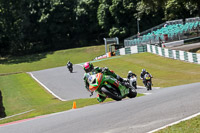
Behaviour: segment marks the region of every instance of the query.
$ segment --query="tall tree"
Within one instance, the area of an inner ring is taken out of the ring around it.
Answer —
[[[18,55],[23,54],[30,53],[30,51],[34,49],[36,43],[37,44],[38,42],[38,32],[40,28],[40,23],[39,21],[42,16],[43,11],[47,6],[48,0],[33,0],[35,1],[29,0],[17,0],[13,1],[1,0],[0,2],[1,16],[0,18],[3,35],[2,33],[1,36],[0,45],[7,49],[7,54]]]
[[[20,39],[22,38],[22,35],[20,31],[20,26],[22,22],[20,17],[19,14],[20,6],[21,2],[19,0],[13,1],[1,0],[0,3],[0,17],[1,33],[2,33],[0,36],[1,40],[0,44],[2,48],[8,50],[8,52],[14,52],[18,50],[17,45],[18,44],[20,43]]]
[[[175,0],[168,0],[164,9],[165,11],[165,20],[169,20],[180,19],[184,19],[188,17],[190,17],[190,11],[185,8],[186,7],[185,3]]]
[[[165,13],[165,20],[171,20],[181,18],[185,19],[183,18],[191,17],[200,16],[200,1],[198,0],[142,0],[142,2],[151,8],[151,9],[156,10],[160,8],[163,8]]]
[[[121,39],[122,39],[133,33],[136,33],[137,29],[136,27],[137,19],[135,15],[133,15],[137,12],[136,9],[137,1],[125,0],[111,0],[107,1],[103,0],[100,0],[100,4],[98,10],[98,18],[99,24],[103,30],[104,29],[107,32],[109,37],[113,37],[117,36]]]
[[[79,0],[76,10],[76,33],[77,31],[76,38],[74,39],[78,40],[79,44],[82,45],[87,44],[89,42],[95,42],[95,40],[100,41],[98,37],[100,33],[100,26],[98,25],[97,14],[97,10],[99,6],[99,4],[98,0],[81,0],[80,2]],[[102,41],[102,38],[101,39]]]
[[[42,31],[40,32],[45,35],[44,36],[43,38],[44,42],[42,43],[46,43],[48,48],[49,49],[53,50],[54,49],[59,49],[72,47],[74,46],[70,46],[73,44],[72,41],[74,29],[74,23],[76,18],[75,13],[76,1],[74,0],[61,0],[54,3],[53,2],[53,6],[48,14],[45,19],[41,20]]]
[[[198,0],[177,0],[180,2],[186,3],[188,7],[189,6],[193,8],[188,8],[192,11],[194,11],[195,8],[197,11],[197,12],[196,16],[200,16],[200,1]],[[192,5],[193,5],[193,6],[192,7]]]
[[[24,38],[23,42],[25,43],[30,47],[29,50],[25,50],[28,52],[31,50],[32,52],[36,52],[43,51],[46,49],[47,45],[48,44],[44,41],[47,36],[48,36],[45,30],[44,23],[48,22],[45,20],[48,18],[50,11],[53,7],[53,2],[52,4],[51,0],[25,0],[25,1],[22,6],[23,12],[23,18],[22,29],[24,34]],[[46,34],[43,34],[44,33]]]
[[[109,10],[110,5],[111,7],[112,1],[113,0],[99,0],[99,4],[100,2],[97,13],[98,21],[98,22],[102,29],[103,29],[108,32],[112,24],[112,19],[111,14]]]

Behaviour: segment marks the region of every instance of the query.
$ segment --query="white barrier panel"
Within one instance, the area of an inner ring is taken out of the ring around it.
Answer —
[[[147,52],[151,52],[150,47],[150,45],[147,45]]]
[[[133,53],[138,53],[138,49],[137,46],[132,46],[130,47],[131,51],[131,55]]]
[[[121,48],[120,50],[119,48],[120,55],[125,55],[125,48]]]
[[[165,51],[165,55],[164,56],[169,58],[169,50],[168,49],[164,49]]]
[[[193,58],[192,53],[188,52],[188,60],[189,62],[193,62]]]
[[[162,51],[161,47],[158,47],[158,53],[161,57],[162,55]]]
[[[200,63],[200,54],[197,54],[197,61],[199,65]]]
[[[180,60],[185,60],[184,55],[184,51],[180,51]]]
[[[173,58],[176,59],[177,59],[176,54],[176,50],[172,50]]]

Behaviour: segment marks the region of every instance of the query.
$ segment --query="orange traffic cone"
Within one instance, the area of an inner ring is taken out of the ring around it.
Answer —
[[[72,109],[76,109],[76,101],[73,101],[73,105]]]

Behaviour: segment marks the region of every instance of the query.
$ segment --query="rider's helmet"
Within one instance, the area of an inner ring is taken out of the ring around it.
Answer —
[[[70,59],[68,62],[69,65],[70,61]]]
[[[91,72],[94,68],[92,63],[88,62],[86,62],[83,66],[86,73]]]
[[[146,73],[146,69],[142,69],[142,73]]]
[[[129,71],[128,74],[132,73],[132,71]]]

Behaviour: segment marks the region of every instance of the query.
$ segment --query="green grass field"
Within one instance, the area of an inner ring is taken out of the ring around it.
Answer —
[[[92,47],[89,47],[73,49],[57,51],[52,53],[38,54],[29,56],[21,57],[14,57],[6,59],[0,59],[0,75],[6,75],[4,76],[0,76],[0,88],[2,92],[3,97],[3,101],[7,116],[9,116],[31,110],[33,111],[21,115],[6,119],[0,121],[0,123],[5,123],[17,120],[63,111],[68,110],[72,108],[73,101],[69,101],[63,102],[55,98],[50,94],[36,82],[29,75],[23,72],[39,70],[61,66],[64,66],[69,59],[75,64],[80,63],[94,59],[97,56],[104,54],[104,46],[96,46]],[[133,71],[135,73],[139,76],[142,69],[145,68],[154,76],[153,80],[154,86],[163,87],[173,86],[178,85],[199,82],[200,76],[200,65],[180,61],[166,58],[158,56],[153,54],[147,53],[142,53],[138,54],[120,56],[119,58],[115,58],[94,63],[95,66],[105,67],[106,65],[109,69],[113,70],[122,77],[126,77],[129,70]],[[162,130],[162,132],[172,132],[180,129],[179,133],[180,132],[191,128],[199,129],[199,117],[191,120],[194,124],[185,127],[185,123],[181,124],[182,128],[179,127],[175,129],[174,126],[170,129]],[[75,100],[77,104],[77,108],[79,108],[90,105],[98,104],[96,98],[90,98],[88,99],[79,99]],[[138,79],[138,84],[142,86],[142,81]],[[111,99],[107,99],[106,102],[111,101]],[[10,74],[12,73],[20,73],[18,74]],[[192,130],[188,130],[188,132]]]
[[[155,133],[199,133],[200,131],[200,116],[196,116],[198,117],[193,118],[190,120],[184,121],[177,124],[173,126],[171,126],[162,130],[161,130]]]
[[[101,46],[96,46],[79,48],[63,50],[52,52],[45,53],[39,54],[29,55],[20,57],[0,58],[0,75],[3,75],[11,73],[27,72],[32,71],[41,70],[49,68],[57,67],[61,66],[65,66],[68,60],[69,60],[74,64],[80,63],[92,60],[96,57],[101,55],[105,54],[105,49],[104,45],[99,45]]]

